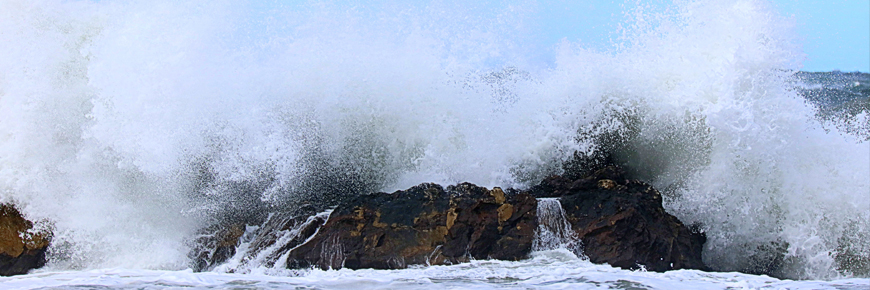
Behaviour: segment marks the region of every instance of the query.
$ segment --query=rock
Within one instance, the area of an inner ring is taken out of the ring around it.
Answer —
[[[706,269],[700,258],[705,236],[694,232],[663,209],[661,196],[655,189],[640,181],[626,179],[621,168],[609,166],[598,170],[586,177],[574,179],[552,176],[526,192],[496,188],[489,189],[466,183],[444,188],[436,184],[422,184],[403,191],[352,196],[332,210],[318,213],[312,208],[294,209],[291,214],[274,213],[251,234],[244,237],[247,253],[235,264],[223,270],[243,272],[254,267],[272,267],[337,269],[346,268],[402,269],[412,265],[440,265],[460,263],[475,259],[521,260],[530,256],[537,226],[537,197],[558,197],[571,229],[582,242],[582,253],[595,263],[605,263],[628,269],[645,268],[652,271],[663,271],[675,269]],[[211,265],[224,261],[235,253],[231,248],[239,244],[240,231],[229,231],[236,234],[216,234],[200,259]]]
[[[607,263],[613,266],[628,269],[636,269],[642,267],[652,271],[663,271],[679,269],[707,269],[700,256],[706,237],[701,233],[693,232],[675,217],[664,211],[660,193],[647,184],[639,181],[625,179],[621,169],[611,166],[598,170],[590,176],[572,181],[561,177],[551,177],[529,191],[536,196],[559,196],[569,222],[582,241],[584,254],[594,263]]]
[[[191,251],[188,255],[191,260],[191,268],[196,272],[211,270],[215,266],[225,262],[235,254],[241,238],[245,231],[245,225],[241,223],[235,223],[227,225],[213,226],[201,231],[202,233],[196,237]]]
[[[0,275],[7,276],[13,275],[26,274],[29,270],[43,267],[46,261],[46,251],[50,242],[51,234],[44,232],[35,232],[33,228],[33,222],[26,220],[14,206],[6,204],[0,204]]]
[[[280,257],[285,253],[294,249],[316,234],[325,223],[329,215],[329,211],[319,213],[315,212],[313,207],[304,207],[300,210],[296,210],[293,214],[274,214],[260,227],[251,241],[248,251],[244,257],[242,263],[258,266],[273,267]]]
[[[287,262],[289,268],[317,267],[323,269],[351,268],[400,269],[412,265],[438,265],[465,262],[471,259],[485,259],[518,260],[526,258],[531,250],[536,224],[536,200],[528,194],[507,194],[499,188],[488,189],[468,183],[464,183],[445,189],[435,184],[422,184],[403,191],[358,196],[342,203],[330,215],[328,220],[310,240],[290,251]]]
[[[191,269],[197,272],[213,270],[216,266],[224,263],[237,254],[237,249],[243,241],[248,244],[239,263],[236,267],[250,265],[272,267],[280,255],[304,242],[310,237],[325,223],[326,215],[318,214],[313,206],[305,205],[288,212],[271,213],[265,220],[260,220],[247,218],[236,221],[227,220],[202,229],[192,242],[192,249],[188,256],[191,260]],[[233,268],[225,268],[226,271],[233,272],[239,269]]]

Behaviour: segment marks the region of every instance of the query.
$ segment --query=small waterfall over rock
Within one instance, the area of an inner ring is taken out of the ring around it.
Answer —
[[[537,212],[538,226],[532,248],[533,251],[542,251],[563,248],[570,250],[576,255],[581,256],[581,243],[577,233],[573,230],[568,222],[565,212],[558,198],[539,198],[537,201]]]
[[[250,227],[242,237],[236,252],[227,262],[217,266],[212,271],[234,273],[249,273],[267,269],[276,268],[282,269],[286,267],[288,253],[297,247],[309,241],[320,229],[325,223],[332,211],[328,210],[306,218],[301,216],[282,217],[272,214],[260,227]]]

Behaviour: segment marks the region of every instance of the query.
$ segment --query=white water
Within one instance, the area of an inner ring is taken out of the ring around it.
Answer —
[[[205,272],[108,269],[82,271],[37,273],[24,276],[0,277],[0,285],[7,289],[92,289],[104,286],[113,289],[163,289],[167,288],[186,289],[423,289],[441,288],[454,289],[693,289],[827,289],[834,290],[865,289],[870,282],[866,279],[846,279],[831,281],[794,281],[737,273],[714,273],[692,270],[680,270],[661,273],[623,270],[603,265],[597,265],[581,260],[566,250],[540,252],[532,259],[518,262],[496,261],[474,261],[465,264],[448,266],[436,266],[398,270],[329,270],[285,271],[282,276],[254,274],[233,274]]]
[[[466,180],[484,186],[526,186],[557,169],[576,150],[601,150],[589,137],[615,131],[629,137],[617,153],[632,174],[650,181],[666,195],[666,208],[688,224],[699,224],[708,235],[704,261],[716,270],[743,270],[780,255],[781,267],[771,273],[783,277],[825,279],[867,274],[867,269],[842,261],[870,259],[870,148],[861,138],[823,127],[814,117],[814,111],[788,85],[802,58],[790,21],[777,15],[765,1],[679,1],[666,12],[632,11],[615,49],[603,53],[575,43],[557,44],[553,64],[537,64],[523,56],[532,48],[548,45],[526,43],[532,5],[521,3],[496,11],[441,2],[418,8],[386,5],[352,8],[326,2],[300,8],[217,1],[206,4],[180,4],[167,1],[92,2],[0,0],[0,167],[0,199],[17,203],[29,218],[43,221],[56,232],[48,268],[55,271],[112,268],[177,270],[187,268],[187,242],[206,221],[257,202],[294,204],[325,176],[339,180],[362,180],[364,189],[394,190],[429,181],[447,184]]]
[[[214,272],[251,274],[268,274],[279,275],[286,272],[287,259],[290,252],[300,245],[304,244],[313,238],[317,232],[294,247],[282,250],[286,246],[295,238],[298,238],[304,228],[310,224],[315,223],[324,223],[329,217],[332,211],[329,210],[310,217],[307,220],[296,225],[287,230],[277,230],[273,233],[261,232],[259,227],[255,227],[249,228],[240,240],[240,244],[237,248],[236,254],[227,261],[213,269]],[[252,248],[252,243],[256,242],[257,235],[265,235],[270,234],[275,235],[273,244],[261,249]],[[269,219],[263,224],[268,225]]]
[[[566,214],[558,198],[538,198],[537,213],[538,228],[536,229],[535,236],[532,247],[532,251],[542,251],[560,249],[567,249],[579,256],[582,256],[582,247],[581,242],[575,231],[571,227],[567,219]]]

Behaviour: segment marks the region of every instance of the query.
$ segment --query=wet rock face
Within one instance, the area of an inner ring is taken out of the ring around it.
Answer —
[[[25,274],[30,270],[42,267],[46,263],[45,254],[50,242],[50,234],[46,233],[32,232],[33,227],[33,223],[23,218],[19,211],[10,205],[4,204],[0,204],[0,275],[5,276]]]
[[[528,194],[506,195],[499,187],[491,190],[466,183],[446,188],[434,184],[422,184],[404,191],[359,196],[340,205],[333,211],[328,220],[309,241],[297,247],[288,254],[287,267],[294,268],[316,267],[324,269],[352,268],[399,269],[412,265],[434,265],[460,263],[472,259],[485,259],[518,260],[526,258],[531,250],[536,222],[536,200]]]
[[[247,219],[243,221],[224,221],[202,229],[199,234],[191,242],[191,250],[188,254],[191,269],[198,272],[212,270],[236,256],[238,247],[244,242],[248,243],[245,252],[240,255],[238,263],[245,264],[253,264],[264,267],[273,267],[280,255],[305,242],[309,237],[313,236],[324,223],[327,216],[317,212],[313,206],[305,205],[290,211],[274,213],[261,220],[255,219]],[[226,268],[222,271],[236,272],[237,268]]]
[[[583,244],[583,252],[593,263],[607,263],[613,266],[629,269],[636,269],[642,266],[651,271],[664,271],[678,269],[707,269],[701,259],[701,252],[706,239],[703,234],[693,232],[676,218],[663,210],[661,194],[646,183],[625,179],[622,171],[616,167],[606,167],[585,178],[572,180],[554,176],[543,181],[541,185],[531,189],[531,193],[536,196],[559,197],[569,222],[578,234]]]
[[[437,265],[461,263],[474,259],[520,260],[527,258],[532,249],[537,227],[537,197],[558,197],[571,229],[581,241],[583,254],[592,262],[630,269],[645,268],[652,271],[663,271],[675,269],[706,269],[701,260],[701,252],[705,238],[703,234],[694,233],[673,216],[664,211],[660,194],[650,186],[639,181],[625,179],[622,171],[616,167],[605,167],[584,178],[573,180],[556,176],[548,178],[527,192],[485,188],[466,183],[444,188],[436,184],[422,184],[403,191],[356,196],[344,201],[333,210],[319,213],[304,208],[293,213],[273,213],[246,239],[247,250],[241,262],[252,266],[331,269],[348,268],[400,269],[412,265]],[[198,269],[209,269],[233,256],[244,227],[223,226],[217,234],[206,236],[206,251],[197,253]]]
[[[211,270],[215,266],[226,261],[235,254],[241,238],[245,230],[245,224],[235,223],[235,224],[215,226],[202,230],[202,233],[195,238],[194,245],[191,251],[188,255],[191,260],[191,268],[196,272]]]

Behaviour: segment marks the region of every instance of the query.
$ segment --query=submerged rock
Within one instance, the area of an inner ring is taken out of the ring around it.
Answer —
[[[0,204],[0,275],[6,276],[22,274],[26,274],[30,270],[42,267],[46,261],[46,251],[50,242],[50,234],[43,232],[33,232],[33,222],[26,220],[16,208],[11,205],[5,204]]]
[[[534,236],[536,199],[526,194],[506,195],[499,187],[491,190],[468,183],[464,183],[445,189],[435,184],[422,184],[404,191],[358,196],[339,205],[331,214],[328,220],[309,241],[292,250],[287,258],[287,266],[291,268],[317,267],[324,269],[352,268],[399,269],[412,265],[438,265],[465,262],[471,259],[485,259],[518,260],[526,258],[530,252]]]
[[[572,180],[556,176],[549,178],[530,190],[531,194],[542,197],[559,197],[569,222],[582,241],[584,254],[594,263],[607,263],[613,266],[628,269],[644,268],[653,271],[663,271],[679,269],[707,269],[700,257],[706,238],[704,234],[692,231],[675,217],[664,210],[660,193],[647,184],[636,180],[625,180],[623,171],[616,167],[605,167],[584,178]]]

